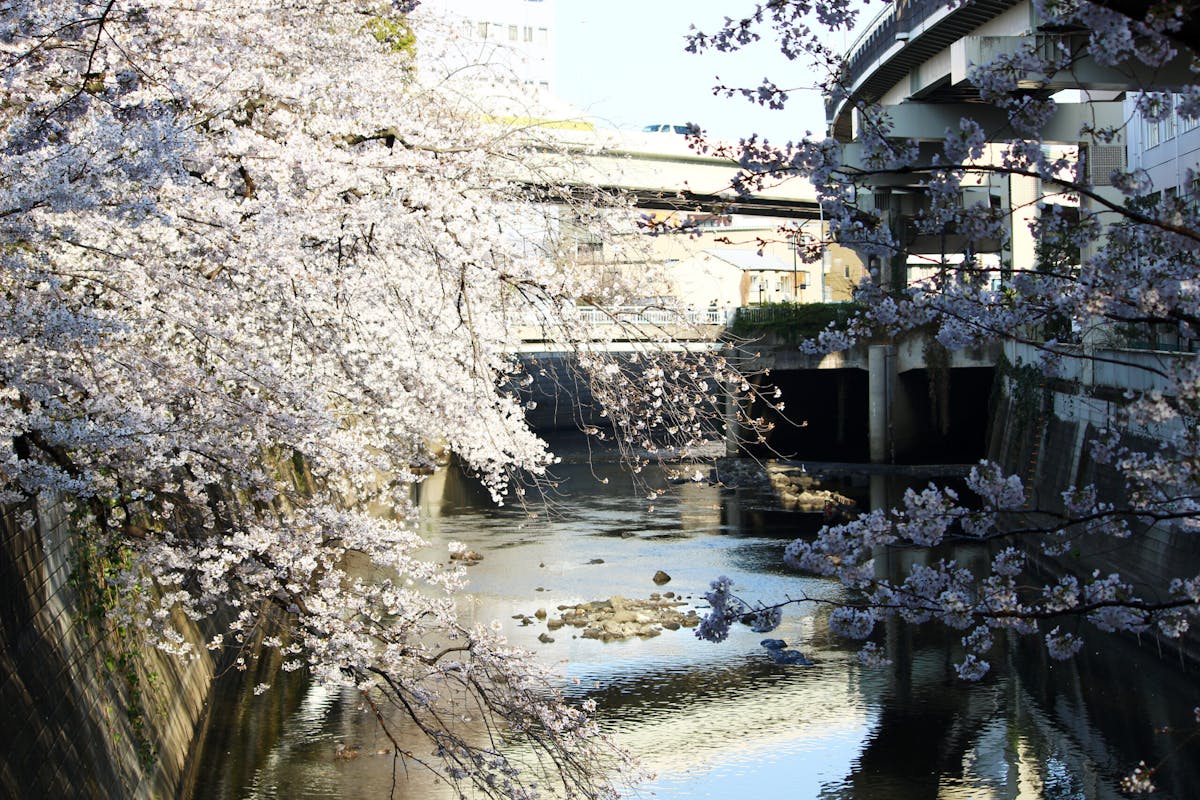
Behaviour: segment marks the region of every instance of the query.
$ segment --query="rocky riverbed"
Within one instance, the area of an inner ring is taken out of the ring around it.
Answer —
[[[779,506],[788,511],[807,512],[820,512],[832,519],[853,516],[857,504],[853,499],[836,491],[820,488],[821,474],[817,472],[810,474],[804,466],[768,462],[762,463],[749,459],[720,459],[708,474],[710,484],[731,488],[753,488],[771,492]]]
[[[645,599],[631,599],[620,596],[573,605],[561,605],[557,607],[558,615],[553,617],[545,608],[540,608],[531,615],[515,615],[525,625],[544,621],[548,630],[538,638],[544,642],[553,641],[553,632],[568,627],[581,630],[575,635],[607,642],[658,636],[665,630],[696,627],[701,620],[694,609],[684,609],[689,603],[680,599],[674,592],[656,593]]]

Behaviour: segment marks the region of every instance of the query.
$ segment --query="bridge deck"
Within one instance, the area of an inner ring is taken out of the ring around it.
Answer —
[[[786,218],[817,219],[821,215],[814,187],[808,180],[797,178],[782,181],[749,195],[738,195],[731,186],[739,167],[736,160],[698,153],[689,148],[686,137],[670,134],[645,134],[600,130],[553,130],[546,139],[547,131],[538,131],[544,138],[531,142],[532,156],[517,168],[516,179],[530,186],[535,193],[540,190],[549,195],[566,187],[589,193],[599,191],[631,197],[637,207],[660,210],[680,210]]]

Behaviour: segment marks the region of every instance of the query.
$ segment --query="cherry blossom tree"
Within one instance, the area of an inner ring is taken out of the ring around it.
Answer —
[[[824,31],[848,27],[861,11],[846,2],[803,1],[763,3],[744,19],[728,19],[715,33],[693,32],[691,50],[737,50],[773,33],[788,56],[824,69],[826,97],[854,102],[856,157],[843,158],[843,141],[810,138],[780,146],[752,137],[723,152],[741,160],[737,183],[746,190],[779,180],[808,179],[818,188],[833,238],[880,266],[857,290],[865,309],[850,325],[828,330],[806,347],[826,352],[914,330],[931,331],[948,350],[982,342],[1013,342],[1036,355],[1027,365],[1043,384],[1079,361],[1120,365],[1136,376],[1116,414],[1090,444],[1090,456],[1119,486],[1078,485],[1047,502],[1022,478],[985,461],[973,469],[967,482],[971,498],[945,486],[907,492],[900,507],[873,511],[788,547],[787,560],[805,571],[837,578],[852,590],[849,601],[834,610],[830,626],[846,636],[867,641],[884,621],[938,622],[962,634],[964,653],[957,670],[963,678],[978,679],[990,669],[986,658],[1001,633],[1040,637],[1052,658],[1070,658],[1094,632],[1130,632],[1180,640],[1200,614],[1200,575],[1183,572],[1164,585],[1138,585],[1120,574],[1083,571],[1061,561],[1056,578],[1039,578],[1028,567],[1081,548],[1145,535],[1152,527],[1185,538],[1200,532],[1200,370],[1193,355],[1149,360],[1101,346],[1132,325],[1154,325],[1172,330],[1183,342],[1200,339],[1200,218],[1195,201],[1165,191],[1152,195],[1144,171],[1120,168],[1097,178],[1077,148],[1048,147],[1044,133],[1057,105],[1050,92],[1030,88],[1032,79],[1068,76],[1083,58],[1124,75],[1140,116],[1151,123],[1171,113],[1190,119],[1200,118],[1200,63],[1187,47],[1196,9],[1188,4],[1152,3],[1149,7],[1080,0],[1034,0],[1045,30],[1067,32],[1053,47],[1036,40],[970,69],[969,80],[978,94],[978,117],[966,116],[937,143],[896,137],[887,111],[852,94],[840,56],[825,45]],[[985,262],[980,252],[1001,247],[1020,231],[1017,209],[970,201],[966,189],[997,177],[1038,179],[1045,190],[1027,217],[1039,254],[1024,263]],[[989,570],[973,570],[950,559],[919,564],[899,579],[878,574],[873,557],[886,547],[930,548],[964,540],[995,545]],[[778,621],[778,605],[754,609],[733,596],[727,580],[717,580],[709,595],[713,611],[698,633],[719,640],[736,620],[767,631]],[[907,236],[869,201],[874,186],[899,179],[923,195]],[[932,255],[933,277],[919,282],[892,279],[890,265],[904,265],[914,236],[964,243]],[[1112,144],[1135,116],[1114,127],[1088,122],[1078,132],[1078,142]],[[782,106],[789,92],[770,81],[744,92],[754,102]],[[887,657],[880,646],[868,640],[862,658],[875,663]],[[1194,164],[1183,180],[1192,186]],[[1150,783],[1146,772],[1134,784]]]
[[[120,568],[104,576],[123,598],[109,618],[184,658],[193,650],[171,620],[232,614],[233,619],[207,646],[241,648],[256,639],[283,654],[283,668],[358,688],[386,726],[398,709],[434,743],[434,754],[397,751],[398,756],[495,797],[610,796],[626,758],[597,733],[587,711],[561,701],[550,675],[491,628],[465,624],[454,611],[464,572],[420,559],[411,488],[448,451],[502,501],[518,477],[543,476],[554,457],[525,423],[518,351],[522,326],[539,325],[569,349],[595,340],[572,314],[577,298],[601,305],[659,293],[647,276],[605,276],[572,260],[567,220],[603,220],[568,187],[542,186],[533,197],[512,168],[533,158],[528,140],[486,123],[472,92],[487,76],[456,61],[453,33],[409,2],[344,2],[41,0],[0,3],[5,100],[0,112],[0,300],[1,502],[22,506],[29,526],[38,500],[58,499],[71,509],[78,535]],[[613,366],[593,348],[583,366],[599,377],[622,441],[656,443],[702,436],[708,400],[734,373],[717,360],[681,364],[649,345],[641,367]],[[481,710],[486,728],[468,735],[457,721],[465,702]]]

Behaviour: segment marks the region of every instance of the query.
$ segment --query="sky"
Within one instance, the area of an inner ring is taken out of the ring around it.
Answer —
[[[764,34],[764,40],[736,53],[708,52],[697,56],[683,51],[690,24],[707,32],[718,29],[725,16],[740,17],[754,6],[753,0],[557,0],[555,25],[558,96],[612,127],[639,129],[646,124],[695,122],[716,138],[735,140],[755,132],[778,143],[801,138],[809,131],[821,136],[824,129],[824,112],[819,93],[811,88],[815,77],[807,65],[787,60]],[[794,91],[785,109],[775,112],[740,97],[713,97],[712,87],[716,84],[756,87],[766,75],[783,88],[811,87]],[[829,43],[841,50],[848,40],[839,32]]]

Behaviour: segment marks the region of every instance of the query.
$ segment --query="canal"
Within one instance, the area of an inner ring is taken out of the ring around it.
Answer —
[[[742,599],[841,598],[841,588],[829,581],[798,575],[780,563],[782,549],[792,537],[816,531],[821,515],[779,511],[766,488],[729,489],[699,482],[671,483],[681,467],[651,469],[638,487],[617,462],[568,452],[545,502],[526,510],[494,507],[470,481],[452,468],[435,475],[421,490],[422,527],[434,557],[458,540],[484,557],[470,569],[472,596],[463,600],[463,615],[480,622],[501,621],[508,636],[559,670],[568,697],[597,700],[600,724],[656,775],[632,796],[668,800],[781,796],[854,800],[1085,800],[1120,797],[1119,783],[1139,762],[1162,763],[1156,797],[1182,800],[1200,795],[1200,757],[1193,709],[1200,701],[1195,674],[1148,642],[1090,638],[1091,645],[1075,662],[1051,662],[1031,644],[1001,643],[988,678],[972,685],[955,678],[956,637],[934,630],[887,629],[891,667],[861,668],[854,647],[829,635],[820,603],[793,607],[776,636],[812,659],[812,666],[777,666],[760,645],[761,635],[737,628],[723,644],[702,643],[686,627],[647,639],[607,642],[582,638],[569,626],[550,631],[535,612],[615,596],[637,598],[672,591],[702,612],[705,587],[718,575],[728,575]],[[299,674],[269,677],[275,688],[258,698],[250,690],[262,678],[252,672],[221,677],[190,796],[198,800],[244,800],[328,798],[434,800],[456,796],[420,771],[400,772],[395,787],[390,744],[354,692],[310,684]],[[840,474],[825,483],[864,506],[893,499],[918,477]],[[961,548],[950,555],[964,562],[988,558],[986,553]],[[890,556],[886,569],[902,570],[914,554]],[[668,488],[649,507],[646,488]],[[672,577],[661,587],[651,580],[660,569]]]

